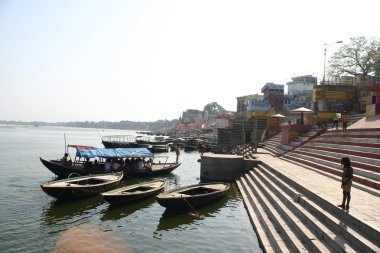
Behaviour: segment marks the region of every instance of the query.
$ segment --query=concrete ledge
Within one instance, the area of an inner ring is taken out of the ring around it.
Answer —
[[[227,181],[234,181],[238,179],[248,170],[252,169],[260,161],[249,159],[244,159],[244,157],[239,155],[219,154],[204,154],[201,159],[201,170],[200,172],[201,180]]]

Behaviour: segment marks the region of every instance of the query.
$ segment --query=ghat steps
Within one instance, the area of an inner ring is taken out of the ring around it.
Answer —
[[[378,124],[369,119],[365,119],[369,127],[364,129],[365,123],[355,129],[355,124],[344,132],[340,129],[311,130],[286,145],[281,144],[281,133],[265,141],[254,156],[243,153],[245,158],[254,157],[260,162],[236,181],[264,252],[380,252],[380,128],[376,128]],[[340,184],[342,170],[340,164],[340,159],[345,156],[350,157],[354,171],[354,181],[351,192],[352,196],[349,211],[344,211],[336,206],[341,203],[342,195]]]
[[[380,252],[380,234],[379,230],[380,218],[375,222],[368,222],[360,217],[364,214],[359,209],[358,199],[351,202],[352,215],[339,209],[331,199],[331,187],[339,188],[339,183],[330,178],[280,159],[263,154],[259,154],[259,160],[263,161],[236,181],[243,198],[253,224],[258,235],[261,246],[264,252]],[[368,200],[375,200],[371,208],[367,208],[367,212],[376,212],[380,206],[378,197],[356,188],[353,192],[353,198],[364,197]],[[325,194],[316,190],[319,185],[327,190]],[[311,182],[306,179],[301,180],[302,177],[311,176]],[[300,178],[296,178],[301,171],[305,172]],[[317,183],[313,187],[309,183]],[[335,201],[338,202],[339,194]]]
[[[294,163],[299,164],[305,167],[319,170],[322,173],[326,173],[340,177],[342,172],[340,165],[340,159],[345,156],[350,157],[355,174],[354,181],[364,186],[380,190],[380,128],[373,128],[371,129],[348,129],[345,133],[341,130],[312,130],[299,137],[288,144],[281,144],[281,134],[277,135],[270,139],[263,142],[263,149],[273,155]]]

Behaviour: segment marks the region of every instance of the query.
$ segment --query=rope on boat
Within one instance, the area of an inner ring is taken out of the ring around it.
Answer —
[[[194,212],[195,213],[191,213],[190,211],[189,215],[194,216],[198,218],[203,219],[205,216],[204,215],[199,213],[186,199],[187,198],[183,198],[184,200]]]

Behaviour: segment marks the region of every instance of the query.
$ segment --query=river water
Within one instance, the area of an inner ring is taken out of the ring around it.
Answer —
[[[1,166],[0,189],[0,252],[66,252],[83,247],[82,252],[90,251],[119,252],[212,252],[260,252],[257,239],[242,200],[236,186],[232,185],[228,196],[210,205],[197,209],[199,213],[205,215],[204,219],[197,218],[186,213],[172,213],[167,211],[152,198],[135,203],[112,208],[98,196],[65,204],[57,203],[40,189],[40,184],[52,180],[54,175],[39,162],[39,157],[51,159],[60,158],[64,152],[66,136],[66,144],[88,145],[102,148],[100,136],[118,134],[135,134],[135,131],[101,130],[78,128],[22,126],[0,126],[0,158]],[[200,166],[198,152],[182,152],[179,159],[182,165],[167,176],[156,178],[166,180],[166,189],[192,184],[199,182]],[[128,180],[123,184],[130,185],[148,179]],[[175,161],[175,152],[163,154],[169,156],[168,161]]]

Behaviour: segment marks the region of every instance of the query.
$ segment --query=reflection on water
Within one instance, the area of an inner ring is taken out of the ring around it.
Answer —
[[[189,213],[194,211],[190,210],[180,211],[169,209],[165,209],[161,217],[157,226],[156,231],[164,230],[179,229],[186,229],[190,224],[195,223],[200,219]],[[212,217],[216,216],[220,209],[221,208],[226,205],[226,202],[229,197],[225,196],[225,197],[207,205],[196,209],[197,213],[198,213],[204,216],[204,219],[207,219],[207,217]]]
[[[87,198],[75,201],[67,202],[60,201],[54,200],[45,208],[42,214],[42,220],[48,225],[54,225],[69,218],[77,217],[81,217],[89,215],[94,211],[92,210],[103,203],[103,202],[100,196],[96,196]]]
[[[148,208],[152,206],[155,202],[155,198],[154,196],[149,198],[140,200],[141,201],[132,202],[119,205],[109,205],[107,209],[101,212],[103,214],[100,219],[101,219],[101,221],[113,220],[115,221],[130,215],[139,210],[144,208]]]

